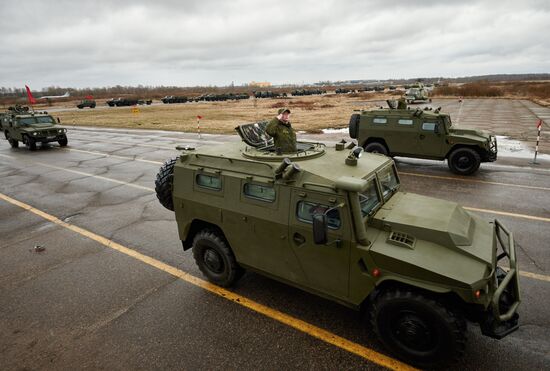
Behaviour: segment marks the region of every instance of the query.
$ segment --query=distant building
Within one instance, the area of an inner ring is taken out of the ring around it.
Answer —
[[[269,82],[261,82],[251,81],[249,84],[249,86],[254,87],[259,87],[261,88],[270,87],[273,85]]]

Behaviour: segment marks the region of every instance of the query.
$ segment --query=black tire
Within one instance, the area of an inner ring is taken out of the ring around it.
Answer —
[[[448,157],[448,165],[451,171],[457,174],[462,175],[470,175],[478,170],[481,162],[481,158],[477,151],[471,148],[464,147],[462,148],[458,148],[452,151]]]
[[[11,147],[14,148],[18,148],[19,146],[19,141],[11,138],[8,140]]]
[[[85,107],[78,105],[80,106],[77,106],[78,109],[82,109]]]
[[[96,107],[96,104],[94,104],[89,107],[92,108],[92,109]]]
[[[166,208],[171,211],[174,211],[173,196],[173,178],[174,166],[178,158],[173,158],[166,161],[160,168],[157,174],[155,182],[155,187],[156,195],[160,203]]]
[[[244,271],[237,263],[234,255],[223,237],[214,231],[208,230],[203,230],[196,235],[193,241],[192,249],[194,258],[201,272],[212,282],[223,287],[228,287],[232,285],[243,275]]]
[[[423,368],[439,368],[455,362],[464,354],[466,339],[466,322],[462,316],[430,297],[411,290],[400,290],[396,289],[387,291],[377,296],[371,308],[370,316],[372,327],[384,345],[397,357],[415,366]]]
[[[58,140],[59,145],[62,147],[63,147],[67,146],[68,142],[68,139],[65,135],[62,139]]]
[[[25,143],[28,149],[32,151],[35,151],[37,148],[36,142],[34,138],[30,137],[27,136],[26,139]]]
[[[388,155],[388,151],[385,146],[381,143],[377,142],[371,142],[364,147],[365,152],[375,153],[379,153],[387,156]]]

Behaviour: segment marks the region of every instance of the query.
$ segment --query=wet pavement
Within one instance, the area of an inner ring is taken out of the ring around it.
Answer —
[[[0,193],[36,208],[29,210],[0,199],[0,368],[4,370],[19,369],[302,369],[381,369],[379,359],[355,354],[348,349],[332,345],[308,332],[284,324],[232,300],[214,294],[190,279],[180,279],[168,267],[202,278],[190,252],[182,252],[172,212],[163,208],[155,198],[153,182],[161,162],[177,155],[176,144],[215,145],[240,139],[235,136],[183,134],[172,132],[69,128],[69,147],[62,149],[54,145],[32,152],[23,148],[11,149],[5,140],[0,140]],[[450,173],[444,162],[396,158],[403,190],[458,202],[487,220],[498,218],[514,233],[522,276],[521,329],[502,340],[498,341],[481,336],[477,327],[469,326],[469,341],[464,359],[452,368],[458,370],[496,369],[503,370],[550,368],[550,322],[547,309],[550,303],[550,162],[533,165],[526,158],[507,156],[491,164],[484,164],[474,177],[458,177]],[[231,292],[337,336],[353,344],[387,354],[370,329],[366,329],[359,314],[349,309],[256,274],[248,272]],[[133,256],[107,245],[97,235],[136,252]],[[311,140],[338,141],[342,133],[321,136],[301,136]],[[54,216],[59,222],[45,219],[39,212]],[[146,261],[142,256],[154,258],[154,263]],[[82,229],[66,229],[68,224]],[[498,125],[490,128],[498,132]]]

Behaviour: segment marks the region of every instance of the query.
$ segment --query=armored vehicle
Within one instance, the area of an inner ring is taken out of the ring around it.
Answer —
[[[96,107],[96,101],[92,99],[83,99],[77,106],[77,108],[82,109],[86,107],[92,108],[92,109]]]
[[[447,160],[450,170],[457,174],[464,175],[470,175],[477,171],[481,162],[491,162],[497,160],[497,142],[495,136],[482,131],[454,127],[448,114],[441,113],[439,108],[435,110],[425,109],[412,109],[406,108],[396,109],[392,101],[387,101],[390,107],[364,111],[352,115],[349,124],[349,135],[354,139],[368,152],[375,152],[390,156],[400,156],[440,160]]]
[[[404,98],[408,104],[414,103],[431,102],[431,99],[429,97],[428,91],[422,83],[418,83],[406,90]]]
[[[366,313],[375,331],[385,346],[399,358],[421,367],[443,365],[460,357],[465,349],[467,320],[479,324],[483,334],[495,338],[502,338],[518,328],[519,283],[513,235],[497,220],[488,222],[451,202],[400,191],[400,180],[392,159],[376,153],[361,156],[363,149],[353,143],[341,142],[330,148],[320,143],[297,142],[297,153],[278,153],[262,122],[238,127],[238,131],[245,142],[198,148],[183,148],[179,157],[167,161],[160,169],[155,182],[157,197],[162,205],[174,212],[184,250],[191,249],[199,269],[214,284],[231,287],[248,269]],[[508,266],[507,271],[499,267],[502,262]]]
[[[131,106],[140,105],[144,105],[144,104],[148,105],[152,104],[152,100],[151,99],[147,100],[138,99],[134,98],[119,98],[113,99],[113,98],[106,101],[106,104],[111,107]]]
[[[9,107],[8,111],[4,113],[0,113],[0,127],[5,137],[13,148],[17,148],[20,142],[24,143],[32,152],[37,149],[36,143],[41,143],[58,142],[60,146],[64,147],[69,143],[66,134],[66,129],[57,127],[54,118],[46,112],[39,112],[29,111],[28,107],[23,107],[17,106],[15,107]]]
[[[165,104],[184,103],[188,102],[188,98],[184,96],[166,96],[160,99]]]

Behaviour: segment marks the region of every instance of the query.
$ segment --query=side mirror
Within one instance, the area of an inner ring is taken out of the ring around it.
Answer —
[[[312,218],[313,224],[313,238],[315,244],[326,244],[328,241],[328,225],[327,216],[324,214],[313,214]]]
[[[57,117],[57,123],[60,124],[61,122],[59,117]]]

